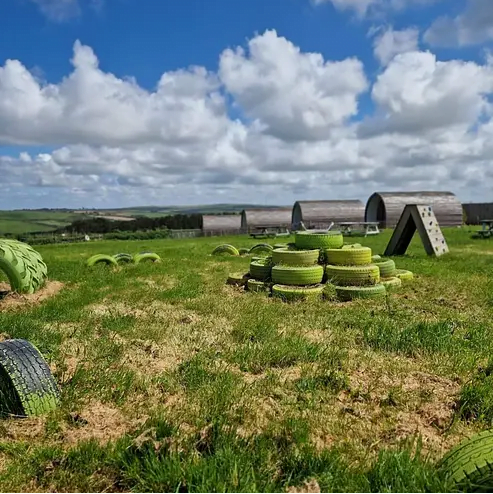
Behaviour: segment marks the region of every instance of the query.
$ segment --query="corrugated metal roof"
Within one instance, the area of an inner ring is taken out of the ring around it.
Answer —
[[[479,224],[482,220],[486,220],[493,219],[493,203],[463,203],[462,206],[465,217],[466,223],[470,225]]]
[[[291,227],[292,209],[291,207],[285,207],[283,208],[251,209],[242,211],[241,218],[241,225],[242,231],[248,232],[252,229],[260,227],[269,227],[273,228],[277,227],[282,228],[287,228]]]
[[[221,232],[222,231],[229,231],[233,232],[241,230],[241,216],[238,214],[233,214],[231,215],[203,215],[202,219],[203,223],[202,230],[210,232],[213,231]]]
[[[463,221],[462,214],[462,205],[453,192],[431,191],[415,191],[411,192],[376,192],[369,197],[365,210],[365,221],[379,221],[382,228],[391,228],[395,227],[404,209],[407,204],[425,204],[431,206],[439,224],[442,226],[454,226],[461,225]]]
[[[324,228],[329,226],[331,222],[337,223],[342,222],[353,222],[364,221],[365,205],[359,200],[320,200],[318,201],[298,201],[293,205],[292,221],[293,227],[298,228],[301,220],[307,228]]]

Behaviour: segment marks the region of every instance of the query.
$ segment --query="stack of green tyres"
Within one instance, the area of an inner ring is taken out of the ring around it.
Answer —
[[[286,301],[311,300],[323,299],[347,301],[359,298],[375,298],[383,296],[389,291],[399,288],[403,281],[413,280],[413,274],[409,271],[397,269],[393,260],[372,255],[372,250],[359,244],[344,245],[343,236],[340,231],[312,231],[295,232],[295,243],[271,246],[267,244],[260,244],[251,249],[251,253],[263,254],[263,257],[253,257],[250,263],[250,271],[245,274],[233,274],[228,277],[228,284],[242,287],[251,292],[263,292]]]

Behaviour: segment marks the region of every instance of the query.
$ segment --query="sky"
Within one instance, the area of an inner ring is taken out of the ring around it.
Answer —
[[[0,209],[39,208],[109,208],[150,205],[183,205],[235,203],[292,205],[296,200],[366,199],[375,191],[451,190],[464,202],[493,202],[493,0],[0,0]]]

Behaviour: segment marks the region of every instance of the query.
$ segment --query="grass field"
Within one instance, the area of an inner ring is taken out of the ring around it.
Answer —
[[[0,310],[0,331],[4,337],[25,338],[37,345],[50,363],[62,391],[62,407],[44,418],[0,421],[0,491],[286,491],[317,492],[318,485],[323,491],[434,492],[451,489],[436,472],[435,462],[451,447],[463,438],[491,426],[493,418],[493,293],[490,274],[493,260],[493,241],[472,241],[465,230],[444,229],[451,253],[437,260],[427,257],[418,239],[414,239],[407,256],[397,259],[398,267],[413,270],[416,280],[384,300],[345,303],[321,302],[285,304],[258,294],[243,293],[224,284],[228,273],[248,271],[248,259],[209,256],[214,246],[227,241],[239,247],[256,243],[246,237],[129,242],[104,242],[40,247],[53,279],[66,283],[60,294],[35,306]],[[115,269],[86,269],[84,262],[93,253],[137,252],[149,249],[162,255],[162,264],[132,265]],[[389,239],[390,231],[377,237],[357,240],[380,254]]]
[[[36,232],[51,231],[61,227],[69,225],[73,221],[85,217],[80,214],[75,214],[70,212],[46,210],[33,211],[29,210],[20,210],[18,211],[0,211],[0,234],[18,234]]]
[[[69,225],[73,221],[97,217],[94,211],[90,210],[75,212],[64,210],[24,210],[0,211],[0,235],[50,231]],[[98,210],[100,215],[116,219],[120,216],[125,218],[143,216],[154,218],[178,214],[212,214],[226,212],[240,212],[246,208],[254,208],[259,206],[244,204],[217,204],[213,205],[154,207],[144,207]]]

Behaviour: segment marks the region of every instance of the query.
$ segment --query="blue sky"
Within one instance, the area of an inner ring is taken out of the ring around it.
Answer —
[[[463,200],[488,199],[489,190],[477,186],[490,174],[490,101],[493,82],[488,55],[493,37],[493,2],[484,0],[193,0],[172,1],[96,0],[11,0],[0,5],[0,128],[0,171],[5,179],[0,184],[0,207],[112,207],[153,203],[170,204],[187,203],[242,202],[240,191],[259,202],[289,204],[300,198],[366,198],[377,189],[453,188]],[[163,96],[157,86],[164,73],[173,90]],[[460,115],[441,121],[437,114],[449,112],[453,101]],[[71,60],[78,49],[82,59],[75,72]],[[190,66],[202,66],[207,72],[191,76]],[[227,57],[227,50],[241,49],[244,55]],[[258,54],[251,53],[258,40]]]

